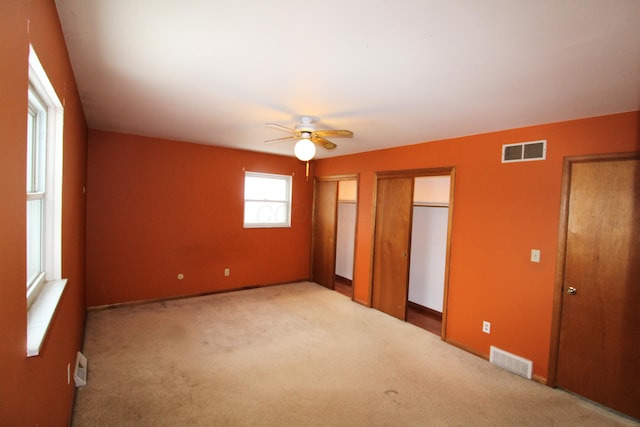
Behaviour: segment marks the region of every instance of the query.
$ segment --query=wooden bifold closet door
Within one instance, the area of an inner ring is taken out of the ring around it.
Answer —
[[[338,188],[338,180],[316,180],[314,187],[314,202],[312,240],[312,269],[311,273],[312,281],[331,289],[335,289],[335,263],[337,223]]]
[[[374,308],[405,321],[408,288],[411,227],[414,177],[393,177],[385,178],[379,177],[377,183],[374,246],[372,304]]]

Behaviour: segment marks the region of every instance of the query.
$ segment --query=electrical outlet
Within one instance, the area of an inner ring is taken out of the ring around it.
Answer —
[[[490,334],[491,327],[491,323],[487,321],[483,321],[482,332],[487,333],[485,334]]]
[[[540,263],[540,258],[541,254],[539,249],[532,249],[531,252],[531,262],[538,263]]]
[[[224,276],[226,277],[230,276],[230,270],[229,268],[225,268],[224,272]]]

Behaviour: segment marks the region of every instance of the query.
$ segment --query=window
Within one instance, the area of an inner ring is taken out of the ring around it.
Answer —
[[[27,295],[30,302],[34,299],[45,278],[45,240],[44,236],[45,200],[46,150],[46,134],[47,112],[43,104],[31,86],[28,93],[29,97],[27,139],[27,268]]]
[[[249,228],[272,227],[290,227],[291,207],[291,176],[270,174],[251,172],[245,172],[244,205],[244,227]]]
[[[27,267],[26,296],[28,309],[27,320],[27,356],[38,355],[49,324],[67,281],[61,278],[62,146],[63,107],[32,47],[29,54],[29,80],[27,122],[26,197],[26,263]]]

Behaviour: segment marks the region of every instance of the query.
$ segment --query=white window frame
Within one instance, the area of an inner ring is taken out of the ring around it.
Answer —
[[[44,173],[43,181],[40,185],[27,189],[26,200],[43,200],[43,219],[41,225],[41,234],[42,248],[41,253],[42,271],[26,286],[27,312],[27,356],[34,356],[39,354],[47,331],[68,280],[61,278],[61,258],[62,204],[63,136],[64,109],[49,79],[32,46],[30,46],[29,57],[29,88],[28,92],[29,114],[35,114],[40,129],[35,137],[40,139],[39,144],[44,144],[44,150],[34,157],[37,171],[30,169],[29,164],[34,165],[34,162],[27,162],[27,173],[33,177]]]
[[[243,215],[244,219],[244,228],[286,228],[291,227],[292,186],[292,176],[288,175],[284,175],[267,173],[245,171],[245,186],[248,177],[272,179],[278,181],[284,181],[286,186],[285,193],[285,199],[276,199],[267,197],[261,198],[247,198],[246,190],[244,196],[244,211]],[[284,203],[286,210],[284,221],[251,221],[247,216],[248,211],[247,207],[248,203],[257,203],[255,202],[278,203]]]

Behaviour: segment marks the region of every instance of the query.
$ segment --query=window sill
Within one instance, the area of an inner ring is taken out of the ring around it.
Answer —
[[[67,283],[67,279],[58,279],[46,283],[37,298],[29,308],[27,314],[27,357],[38,356],[40,351],[50,324],[52,320]]]
[[[269,228],[291,228],[291,224],[281,223],[257,223],[259,224],[253,223],[247,223],[243,225],[245,229]]]

